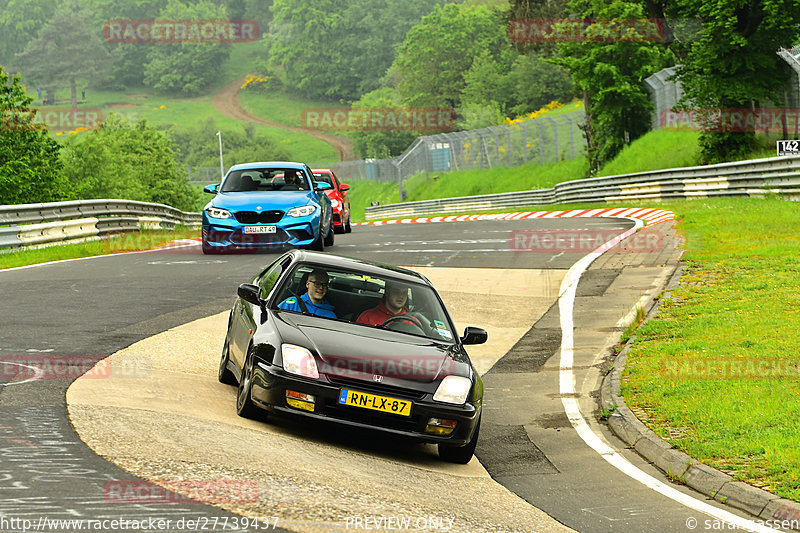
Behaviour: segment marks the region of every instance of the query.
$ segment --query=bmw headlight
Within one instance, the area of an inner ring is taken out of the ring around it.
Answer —
[[[340,204],[340,202],[336,199],[331,199],[331,204],[333,208],[338,208]]]
[[[307,205],[305,206],[295,207],[289,210],[285,215],[292,217],[301,217],[308,216],[314,214],[316,210],[316,206],[312,205]]]
[[[232,214],[228,210],[212,207],[206,207],[206,211],[211,218],[223,219],[232,217]]]
[[[289,344],[282,344],[281,349],[283,363],[283,367],[287,372],[298,375],[314,379],[319,379],[319,374],[315,359],[311,353],[307,349],[300,346]]]
[[[440,384],[433,398],[435,401],[458,405],[464,404],[471,389],[472,383],[470,379],[465,377],[451,375],[444,378]]]

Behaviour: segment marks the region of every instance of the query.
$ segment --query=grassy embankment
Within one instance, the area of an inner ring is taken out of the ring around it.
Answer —
[[[800,211],[795,203],[776,198],[695,200],[669,203],[663,206],[674,211],[680,221],[678,227],[687,239],[684,258],[686,265],[679,288],[663,302],[656,317],[638,329],[623,381],[623,392],[627,402],[653,430],[692,457],[750,483],[796,501],[800,499],[800,427],[797,422],[800,411],[800,317],[800,233],[793,229],[800,225]]]

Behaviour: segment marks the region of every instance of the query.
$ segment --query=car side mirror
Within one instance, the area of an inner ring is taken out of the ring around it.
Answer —
[[[339,190],[342,192],[346,192],[350,190],[352,188],[347,184],[340,184]]]
[[[212,185],[208,185],[202,190],[206,193],[215,194],[217,194],[219,186],[219,184],[210,184]]]
[[[327,190],[332,188],[331,185],[326,182],[315,182],[315,188],[318,190]]]
[[[249,303],[260,306],[262,303],[259,293],[260,293],[260,288],[256,285],[246,283],[239,285],[237,292],[238,296]]]
[[[469,345],[482,344],[486,342],[488,337],[488,333],[484,330],[480,328],[470,326],[465,328],[463,337],[461,339],[462,344]]]

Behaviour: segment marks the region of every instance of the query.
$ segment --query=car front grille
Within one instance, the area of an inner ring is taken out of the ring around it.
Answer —
[[[377,427],[382,427],[410,432],[421,432],[420,426],[421,422],[414,415],[412,406],[412,416],[408,417],[385,413],[375,413],[356,407],[339,405],[338,403],[330,402],[326,402],[323,406],[323,414],[332,418],[350,421]]]
[[[264,244],[279,244],[285,242],[287,239],[287,233],[280,228],[274,233],[245,234],[238,231],[232,234],[230,239],[233,244],[242,246]]]
[[[420,400],[425,396],[425,392],[421,392],[416,390],[384,385],[379,383],[368,382],[360,380],[354,380],[343,378],[329,378],[329,381],[336,386],[363,391],[386,396],[398,397],[402,399],[407,399]]]
[[[269,211],[256,212],[254,211],[241,211],[234,213],[234,215],[239,223],[246,224],[266,224],[275,223],[281,220],[285,212],[278,210],[271,210]]]

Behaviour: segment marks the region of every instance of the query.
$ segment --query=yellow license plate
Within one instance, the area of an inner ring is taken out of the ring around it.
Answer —
[[[339,404],[357,407],[404,416],[410,416],[412,402],[395,398],[387,397],[356,391],[345,389],[340,390]]]

